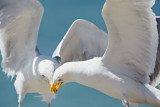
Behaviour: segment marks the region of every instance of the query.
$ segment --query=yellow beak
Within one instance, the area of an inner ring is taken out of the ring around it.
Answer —
[[[53,82],[51,85],[50,83],[50,88],[51,86],[50,91],[50,92],[54,92],[56,94],[58,90],[62,84],[63,83],[59,83],[55,85],[54,84]]]

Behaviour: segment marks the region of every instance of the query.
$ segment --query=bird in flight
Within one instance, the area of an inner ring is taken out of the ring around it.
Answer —
[[[158,29],[160,32],[160,19],[158,18],[156,23],[156,17],[151,8],[155,4],[155,0],[106,0],[102,10],[102,15],[107,27],[108,31],[108,42],[106,50],[102,57],[98,57],[85,61],[69,62],[65,63],[56,69],[53,77],[53,81],[51,91],[56,92],[62,84],[65,84],[69,82],[76,82],[84,85],[90,87],[97,89],[105,94],[118,99],[122,100],[124,106],[129,107],[129,104],[134,104],[134,107],[137,107],[137,104],[144,104],[151,105],[155,107],[160,107],[160,90],[154,87],[159,84],[160,80],[159,65],[160,57],[159,59],[160,51],[158,45]],[[157,31],[157,22],[159,23]]]
[[[50,107],[51,100],[55,98],[55,93],[50,93],[50,86],[55,69],[60,65],[66,62],[76,61],[80,61],[90,59],[96,56],[101,56],[104,54],[107,44],[107,34],[93,24],[87,21],[80,19],[73,22],[73,23],[62,40],[59,44],[54,52],[52,57],[42,55],[39,51],[37,47],[37,43],[38,33],[44,9],[42,5],[39,1],[35,0],[0,0],[0,47],[2,58],[2,68],[5,73],[13,78],[16,74],[16,79],[14,83],[15,88],[18,96],[19,107],[20,107],[23,99],[27,93],[39,93],[43,98],[42,100],[48,103],[48,107]]]

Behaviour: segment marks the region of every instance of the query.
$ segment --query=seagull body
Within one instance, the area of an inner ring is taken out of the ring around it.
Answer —
[[[154,14],[151,9],[155,2],[155,0],[107,0],[102,10],[102,15],[106,24],[108,31],[108,45],[106,50],[103,56],[101,57],[88,60],[87,61],[73,62],[66,63],[56,69],[53,78],[53,82],[55,86],[60,83],[77,82],[84,85],[94,88],[108,95],[116,98],[121,99],[125,107],[129,107],[129,103],[143,104],[147,104],[156,107],[160,107],[160,90],[155,88],[159,83],[158,78],[156,81],[157,76],[151,80],[150,79],[155,72],[156,55],[158,55],[157,51],[158,43],[158,36],[156,18]]]
[[[36,0],[0,0],[0,47],[2,58],[2,66],[3,70],[7,75],[13,78],[16,74],[16,79],[14,84],[17,92],[18,96],[19,107],[21,106],[21,103],[26,93],[39,93],[43,98],[42,100],[48,103],[48,107],[50,107],[51,100],[55,98],[55,94],[50,92],[50,82],[52,82],[53,73],[58,66],[66,62],[87,60],[96,56],[101,56],[104,54],[107,44],[107,37],[106,33],[101,30],[93,24],[87,21],[81,19],[74,21],[70,28],[54,52],[52,57],[42,55],[39,51],[37,47],[37,42],[38,32],[40,24],[44,9],[42,5]],[[87,38],[91,42],[86,42]]]
[[[87,61],[75,62],[71,62],[63,64],[61,67],[57,68],[56,72],[55,72],[54,76],[57,80],[54,81],[62,80],[59,82],[63,82],[63,84],[70,82],[76,82],[82,84],[86,86],[91,87],[100,91],[112,97],[122,100],[124,104],[127,103],[145,104],[152,105],[156,107],[159,107],[160,103],[159,101],[160,99],[160,91],[152,86],[145,84],[140,83],[138,80],[130,78],[127,74],[124,74],[124,72],[117,72],[108,67],[108,68],[105,67],[101,57],[98,57]],[[56,81],[55,84],[57,83]]]

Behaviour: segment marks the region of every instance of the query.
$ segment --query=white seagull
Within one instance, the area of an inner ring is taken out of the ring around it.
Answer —
[[[37,43],[38,32],[41,20],[43,13],[43,6],[36,0],[0,0],[0,48],[2,56],[2,66],[3,70],[7,75],[12,77],[17,76],[14,84],[17,92],[18,96],[19,107],[21,107],[21,103],[26,93],[39,93],[43,97],[43,101],[47,102],[49,107],[50,107],[50,101],[55,98],[55,94],[50,92],[50,82],[52,82],[53,76],[54,71],[59,65],[69,61],[79,61],[88,59],[92,58],[96,56],[101,56],[104,54],[107,44],[107,37],[106,33],[101,30],[93,24],[84,20],[76,20],[72,25],[58,46],[53,55],[53,57],[50,57],[40,54],[36,45]],[[60,61],[61,58],[61,63]]]
[[[155,107],[160,107],[160,91],[154,87],[159,84],[160,80],[159,75],[160,77],[159,69],[159,52],[158,54],[158,58],[157,62],[156,62],[156,56],[158,44],[158,36],[156,19],[155,15],[151,9],[155,2],[155,0],[106,0],[106,1],[102,10],[102,15],[108,29],[108,45],[106,51],[102,57],[98,57],[85,61],[73,62],[69,62],[64,64],[55,70],[54,74],[53,79],[52,91],[57,91],[60,85],[60,84],[64,84],[70,82],[76,82],[96,89],[112,97],[122,100],[125,107],[129,107],[129,103],[135,103],[134,107],[139,105],[136,104],[146,104],[151,105]],[[157,64],[155,67],[155,61]]]

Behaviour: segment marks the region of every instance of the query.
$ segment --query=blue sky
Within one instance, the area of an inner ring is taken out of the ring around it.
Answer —
[[[104,22],[101,15],[101,11],[105,0],[40,0],[44,7],[44,14],[40,28],[38,42],[38,46],[41,53],[47,55],[51,56],[56,47],[74,20],[79,19],[84,19],[93,22],[106,32],[107,32]],[[102,93],[98,91],[78,84],[72,83],[71,84],[67,84],[61,87],[57,95],[56,101],[52,101],[52,107],[82,107],[80,106],[89,107],[87,106],[96,107],[123,107],[121,101],[107,96]],[[0,82],[1,86],[0,91],[0,106],[3,107],[14,107],[18,106],[17,100],[17,96],[13,83],[14,81],[11,82],[3,72],[0,72]],[[37,106],[39,107],[43,107],[47,106],[45,103],[40,101],[41,98],[36,98],[33,96],[38,96],[38,94],[27,94],[23,102],[22,103],[22,107],[33,107]],[[160,15],[160,0],[157,0],[156,4],[153,8],[156,15]],[[142,106],[139,107],[149,107],[151,106],[146,106]]]

